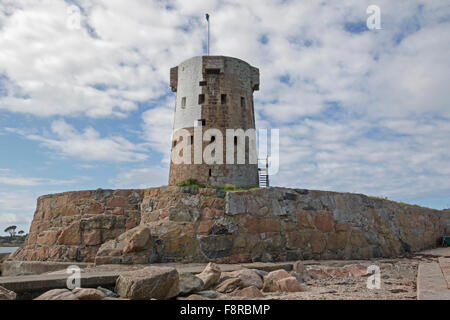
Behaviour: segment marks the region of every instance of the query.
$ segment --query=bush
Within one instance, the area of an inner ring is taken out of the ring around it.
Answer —
[[[192,178],[190,178],[177,184],[177,186],[182,187],[199,187],[201,188],[206,186],[199,184],[197,180]]]
[[[224,186],[224,190],[227,191],[234,191],[238,188],[237,187],[231,184],[227,184]]]

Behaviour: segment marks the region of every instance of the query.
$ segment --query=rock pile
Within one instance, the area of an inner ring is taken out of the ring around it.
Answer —
[[[202,299],[223,299],[232,298],[247,299],[264,298],[264,292],[298,292],[303,290],[298,281],[283,269],[273,271],[265,275],[260,270],[244,269],[231,272],[221,272],[219,266],[210,262],[200,274],[179,273],[174,267],[158,267],[152,266],[121,273],[116,282],[114,292],[101,288],[77,288],[72,290],[64,289],[56,289],[47,291],[34,300],[94,300],[115,299],[148,300],[154,299],[163,300],[172,298],[193,300]],[[269,283],[274,284],[268,291]]]

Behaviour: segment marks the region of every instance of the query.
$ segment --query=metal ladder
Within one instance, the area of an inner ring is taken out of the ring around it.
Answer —
[[[265,188],[269,187],[269,182],[268,165],[269,163],[268,158],[264,158],[266,159],[258,159],[258,165],[261,162],[263,166],[261,167],[258,166],[259,182],[259,186]]]

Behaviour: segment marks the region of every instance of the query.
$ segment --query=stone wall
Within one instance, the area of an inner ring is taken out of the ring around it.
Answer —
[[[279,261],[309,259],[367,259],[377,257],[395,257],[407,253],[435,247],[443,234],[450,232],[450,213],[436,210],[405,207],[390,201],[373,199],[357,194],[278,188],[259,189],[239,192],[225,192],[221,190],[170,186],[143,190],[91,191],[71,193],[42,197],[38,201],[38,208],[25,246],[15,254],[14,259],[23,260],[95,261],[99,264],[122,263],[187,262],[212,261],[230,263],[257,261]]]
[[[12,257],[17,260],[40,261],[52,260],[59,261],[80,261],[93,262],[97,251],[101,244],[120,235],[127,230],[133,228],[140,223],[140,204],[142,200],[143,190],[99,190],[92,191],[80,191],[42,196],[38,198],[36,211],[28,235],[22,248],[16,252]]]

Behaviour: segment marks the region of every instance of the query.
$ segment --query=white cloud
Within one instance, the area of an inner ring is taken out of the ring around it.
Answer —
[[[79,132],[73,127],[63,120],[57,120],[52,122],[51,128],[52,134],[42,135],[28,133],[22,130],[8,128],[7,131],[19,133],[28,139],[40,142],[42,146],[50,149],[65,157],[80,159],[84,161],[128,162],[137,161],[142,161],[148,158],[145,147],[131,142],[120,136],[101,137],[99,133],[91,127],[86,128],[83,132]]]
[[[163,154],[163,162],[169,163],[170,157],[170,151],[172,132],[173,127],[174,107],[164,106],[162,107],[158,107],[146,111],[142,114],[143,126],[143,137],[155,151]]]
[[[60,185],[73,184],[79,182],[79,181],[75,179],[69,180],[61,180],[45,178],[30,177],[26,177],[16,174],[14,174],[11,170],[7,169],[0,169],[0,184],[4,184],[8,185],[28,187],[44,185]]]
[[[23,230],[28,233],[30,224],[32,219],[36,204],[36,200],[39,195],[35,192],[14,191],[10,192],[0,192],[0,233],[7,227],[12,224],[17,226],[19,230]]]
[[[168,167],[158,166],[148,166],[150,167],[143,168],[125,169],[121,172],[114,178],[109,181],[116,188],[142,188],[157,187],[167,185],[168,181]]]
[[[83,9],[82,30],[69,30],[65,27],[67,18],[66,5],[63,1],[35,2],[8,0],[0,4],[0,74],[7,75],[0,78],[0,109],[42,116],[124,117],[137,108],[137,103],[151,101],[153,106],[142,114],[143,132],[138,134],[148,142],[146,146],[134,144],[120,137],[101,137],[92,127],[79,132],[62,120],[52,123],[52,135],[24,133],[28,137],[63,155],[84,160],[113,161],[137,161],[147,159],[145,146],[163,154],[163,164],[168,161],[173,118],[173,97],[168,96],[169,68],[192,56],[202,54],[206,28],[204,13],[211,13],[211,53],[238,57],[261,69],[261,90],[255,93],[255,109],[258,127],[280,127],[282,151],[280,174],[271,180],[276,184],[361,192],[382,195],[421,196],[425,193],[444,194],[450,190],[449,153],[450,92],[447,88],[450,76],[450,36],[449,8],[446,1],[401,1],[379,0],[383,30],[352,33],[345,29],[346,23],[364,23],[367,17],[366,10],[371,1],[236,1],[157,1],[79,0]],[[132,168],[116,180],[118,185],[132,185],[134,180],[151,173]]]

